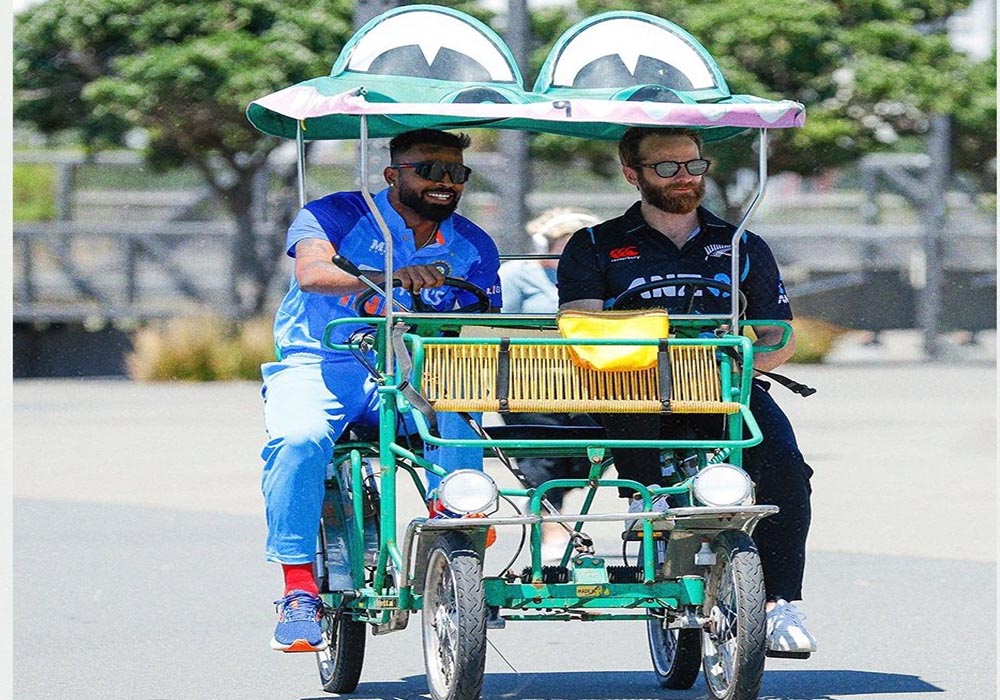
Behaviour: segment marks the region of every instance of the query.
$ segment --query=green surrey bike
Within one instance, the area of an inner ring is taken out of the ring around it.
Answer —
[[[503,41],[479,21],[447,8],[414,5],[387,12],[363,27],[345,47],[330,76],[295,85],[251,103],[247,116],[259,130],[297,142],[301,201],[305,202],[305,143],[325,139],[359,139],[362,183],[368,183],[367,141],[421,127],[510,129],[613,141],[630,125],[702,128],[706,142],[754,128],[758,130],[758,192],[732,238],[732,282],[697,278],[654,283],[631,290],[615,301],[615,308],[630,308],[640,295],[661,294],[668,285],[680,305],[651,320],[662,325],[658,334],[560,333],[557,315],[487,314],[487,295],[463,280],[447,279],[478,299],[471,307],[440,314],[387,303],[351,343],[329,346],[345,352],[374,351],[373,370],[381,387],[378,433],[349,433],[337,445],[328,472],[326,496],[317,542],[316,569],[327,611],[323,623],[330,647],[318,655],[322,687],[337,694],[356,690],[364,661],[367,635],[400,631],[419,611],[428,684],[434,700],[475,700],[481,696],[489,630],[519,622],[645,620],[654,673],[663,688],[690,688],[702,669],[711,695],[720,700],[750,700],[758,696],[765,662],[765,605],[762,569],[751,536],[756,524],[778,508],[754,503],[754,484],[740,467],[742,451],[762,440],[748,403],[755,350],[743,331],[754,325],[782,326],[786,343],[792,331],[785,321],[746,321],[741,316],[738,267],[740,238],[763,195],[767,172],[768,129],[801,126],[805,116],[801,104],[730,94],[715,62],[693,37],[667,21],[641,13],[617,12],[590,17],[566,32],[553,49],[532,92],[522,90],[520,73]],[[504,411],[715,415],[721,427],[714,439],[608,440],[601,428],[479,427],[470,439],[444,439],[435,428],[440,414]],[[581,76],[605,54],[625,56],[629,52],[676,68],[680,79],[665,70],[633,85],[582,87],[564,78],[576,61]],[[661,451],[666,483],[655,486],[609,476],[610,447],[651,447]],[[447,473],[427,455],[429,446],[476,447],[510,469],[517,486],[502,487],[484,471],[465,469]],[[399,23],[438,30],[429,73],[407,74],[412,60],[390,71]],[[586,479],[558,479],[533,486],[517,471],[517,457],[584,455],[592,466]],[[398,518],[399,490],[412,486],[424,499],[423,471],[443,476],[437,495],[450,517]],[[508,528],[526,532],[524,552],[497,575],[485,574],[490,532]],[[597,554],[587,528],[598,522],[621,523],[622,546],[636,552],[621,562]],[[598,493],[623,486],[635,491],[643,507],[636,512],[600,512],[593,507]],[[546,566],[541,557],[542,524],[560,523],[571,535],[560,563]],[[582,355],[610,350],[647,355],[644,363],[603,370],[580,360]],[[546,497],[553,488],[579,487],[586,494],[579,512],[556,512]],[[729,296],[731,311],[724,315],[698,314],[691,304],[708,294]],[[375,294],[391,299],[394,289],[376,287],[355,302],[362,315]],[[496,56],[471,56],[482,70],[468,74],[459,69],[472,53],[496,51]],[[385,279],[392,280],[392,241],[385,228]],[[415,436],[398,430],[404,417],[417,427]],[[600,54],[589,63],[580,57],[583,50]],[[519,504],[512,514],[502,513],[501,504]]]

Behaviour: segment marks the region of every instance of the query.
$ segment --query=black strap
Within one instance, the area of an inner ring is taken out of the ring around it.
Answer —
[[[668,341],[665,337],[659,340],[657,357],[659,385],[659,397],[661,404],[661,412],[666,413],[671,413],[672,387],[672,368],[669,353]]]
[[[510,338],[504,337],[500,339],[498,358],[498,363],[495,388],[495,395],[499,402],[498,412],[502,414],[508,412],[508,402],[510,378]]]
[[[428,430],[431,435],[436,438],[440,437],[437,427],[436,414],[429,401],[410,384],[409,379],[412,369],[412,360],[402,335],[409,329],[405,324],[396,323],[392,332],[392,342],[394,355],[396,356],[398,368],[403,379],[397,388],[414,408],[423,415],[428,425]]]
[[[816,389],[803,384],[783,375],[754,368],[756,373],[767,377],[787,388],[794,393],[804,397],[810,396],[816,393]],[[739,364],[742,364],[742,357],[733,347],[727,346],[720,346],[721,350]]]

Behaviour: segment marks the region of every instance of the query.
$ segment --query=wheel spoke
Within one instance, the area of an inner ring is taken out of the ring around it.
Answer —
[[[482,601],[481,576],[481,564],[473,553],[470,557],[471,543],[465,533],[450,533],[439,537],[430,550],[425,578],[423,606],[423,635],[428,684],[433,700],[440,700],[478,697],[481,690],[483,668],[485,661],[485,606]]]
[[[707,682],[712,696],[720,700],[736,697],[756,697],[759,691],[763,670],[764,649],[763,628],[763,576],[753,543],[745,533],[726,532],[721,534],[713,547],[717,555],[717,564],[711,572],[706,589],[710,622],[703,638],[703,664]]]
[[[349,693],[355,690],[362,670],[364,658],[366,625],[356,621],[347,613],[336,614],[329,612],[324,615],[321,625],[324,637],[327,642],[327,649],[316,654],[319,673],[324,690],[336,693]]]
[[[670,689],[688,689],[694,684],[701,666],[702,652],[701,630],[692,628],[668,628],[665,611],[659,609],[655,617],[647,621],[647,634],[654,671],[661,686]]]

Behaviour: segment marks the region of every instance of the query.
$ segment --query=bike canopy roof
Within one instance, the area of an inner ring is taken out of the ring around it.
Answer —
[[[418,128],[454,129],[489,128],[525,130],[601,140],[617,140],[628,126],[682,126],[700,130],[706,142],[718,141],[750,129],[796,128],[804,123],[805,109],[799,102],[731,94],[717,63],[696,39],[675,24],[649,14],[623,11],[607,12],[583,20],[565,32],[554,45],[531,92],[524,89],[523,78],[508,47],[496,33],[475,18],[446,7],[413,5],[393,9],[371,20],[350,39],[335,62],[329,76],[311,79],[253,101],[246,110],[249,121],[262,132],[284,138],[308,140],[358,139],[361,135],[361,118],[366,116],[368,137],[387,137]]]

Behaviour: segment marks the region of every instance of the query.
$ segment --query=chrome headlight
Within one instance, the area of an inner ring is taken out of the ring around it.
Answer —
[[[469,469],[461,469],[450,473],[442,479],[438,488],[439,498],[446,509],[453,513],[462,515],[485,512],[494,510],[498,499],[498,489],[493,479],[482,471]]]
[[[703,468],[694,478],[692,489],[693,494],[696,500],[707,506],[720,507],[752,504],[754,500],[753,491],[753,484],[749,476],[741,469],[732,465],[721,463]]]

